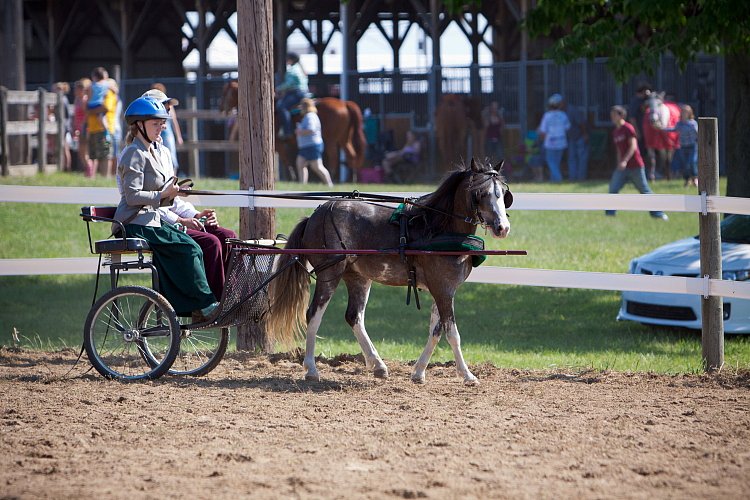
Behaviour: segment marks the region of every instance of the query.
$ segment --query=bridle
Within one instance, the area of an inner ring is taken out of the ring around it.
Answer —
[[[479,207],[480,197],[481,199],[479,188],[487,182],[493,182],[494,193],[498,200],[502,199],[506,208],[508,208],[512,202],[512,196],[506,183],[502,181],[500,173],[493,169],[485,172],[479,172],[469,171],[470,175],[469,180],[468,187],[470,191],[470,204],[471,216],[464,217],[464,221],[475,226],[480,226],[486,229],[487,225]],[[475,185],[475,176],[482,176],[486,177],[476,184],[476,189],[472,190]],[[510,202],[506,203],[505,197],[503,190],[509,195]]]

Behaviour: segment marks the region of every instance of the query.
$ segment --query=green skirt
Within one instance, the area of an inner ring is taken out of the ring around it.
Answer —
[[[202,250],[188,235],[167,224],[158,227],[127,224],[125,228],[128,237],[138,237],[146,240],[153,251],[153,262],[158,271],[159,279],[159,292],[165,296],[179,316],[189,316],[192,312],[203,308],[216,301],[209,287],[205,273]]]

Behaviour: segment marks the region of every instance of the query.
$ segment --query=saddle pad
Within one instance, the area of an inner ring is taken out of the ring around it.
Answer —
[[[408,243],[408,248],[418,250],[447,251],[479,251],[484,250],[484,240],[480,237],[471,234],[449,233],[445,233],[435,236],[428,240],[419,240]],[[488,258],[484,255],[472,255],[472,267],[478,267]]]
[[[482,238],[472,234],[446,233],[434,236],[427,240],[417,240],[408,242],[407,249],[420,250],[443,251],[479,251],[484,250],[484,241]],[[406,204],[402,203],[398,205],[389,219],[389,223],[399,225],[400,217],[406,208]],[[484,255],[472,255],[472,267],[478,267],[488,258]]]

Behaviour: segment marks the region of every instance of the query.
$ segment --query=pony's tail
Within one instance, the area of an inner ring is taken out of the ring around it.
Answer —
[[[306,311],[309,298],[310,277],[306,268],[307,258],[303,255],[280,254],[276,265],[280,268],[288,264],[290,260],[298,256],[299,262],[288,266],[269,283],[270,312],[267,324],[267,337],[271,345],[279,344],[287,349],[291,349],[297,346],[299,341],[305,338],[307,324]],[[305,218],[293,229],[284,248],[291,249],[302,249],[302,237],[309,218]]]
[[[363,166],[367,144],[364,133],[363,118],[360,108],[357,104],[351,101],[345,101],[350,118],[351,134],[351,141],[354,151],[353,157],[356,164],[351,166],[355,169],[359,169]]]

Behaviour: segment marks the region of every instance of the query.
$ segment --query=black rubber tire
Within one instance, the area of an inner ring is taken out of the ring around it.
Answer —
[[[164,297],[152,289],[139,286],[123,286],[109,291],[97,300],[87,316],[84,328],[84,345],[88,358],[97,371],[105,377],[120,380],[134,380],[155,379],[167,372],[175,360],[180,350],[180,325],[174,310]],[[143,346],[148,346],[147,351],[160,353],[158,363],[154,364],[147,362]],[[141,313],[145,309],[156,311],[155,317],[146,323]]]

